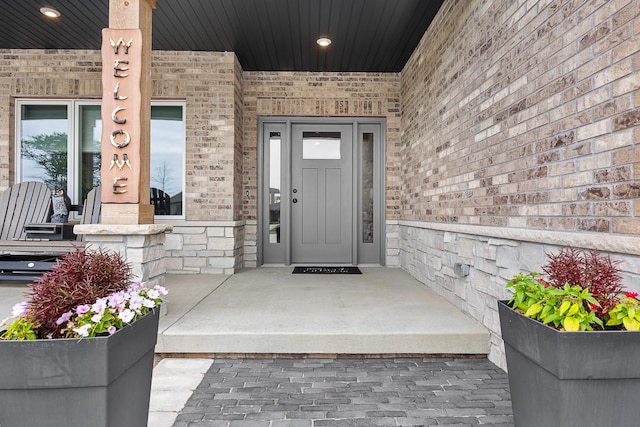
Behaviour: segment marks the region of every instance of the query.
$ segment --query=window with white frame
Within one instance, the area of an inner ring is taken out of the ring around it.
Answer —
[[[16,182],[39,181],[46,183],[51,189],[64,188],[74,204],[81,204],[89,191],[100,183],[100,173],[101,153],[100,149],[101,129],[101,114],[99,101],[76,100],[17,100],[16,105]],[[185,124],[184,103],[179,102],[151,101],[151,157],[150,162],[151,202],[155,207],[155,215],[183,217],[183,197],[185,169]]]

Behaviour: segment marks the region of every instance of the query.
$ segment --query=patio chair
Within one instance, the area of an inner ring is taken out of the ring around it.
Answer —
[[[53,232],[50,230],[59,230],[55,227],[65,226],[65,229],[72,230],[73,224],[53,224],[44,222],[49,219],[48,216],[30,216],[31,219],[41,221],[34,223],[28,223],[22,222],[23,226],[19,229],[26,229],[26,237],[35,237],[41,240],[22,240],[9,243],[8,253],[0,256],[0,280],[17,281],[32,281],[51,268],[62,254],[69,252],[80,246],[83,239],[82,235],[65,240],[58,239],[57,231]],[[100,218],[100,187],[96,187],[89,192],[82,208],[83,213],[80,224],[98,223]],[[51,194],[47,187],[47,211],[50,204]],[[6,211],[0,211],[12,215],[11,205],[9,202]],[[5,207],[5,199],[3,198],[3,210]],[[56,240],[43,240],[52,237]],[[67,235],[60,232],[63,238]],[[42,198],[37,200],[46,201]]]
[[[82,211],[82,215],[81,219],[80,224],[97,224],[100,222],[101,208],[101,189],[99,185],[90,190],[86,198]],[[84,240],[83,235],[79,235],[77,240],[81,241]]]
[[[51,202],[51,192],[45,183],[37,182],[24,182],[16,184],[4,191],[0,205],[0,240],[7,240],[24,239],[26,235],[24,228],[25,224],[36,223],[44,223],[48,221],[50,216]]]

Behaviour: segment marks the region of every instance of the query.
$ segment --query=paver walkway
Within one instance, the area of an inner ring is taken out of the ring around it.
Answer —
[[[305,427],[336,426],[340,427],[361,426],[513,426],[510,397],[506,373],[486,359],[425,358],[403,358],[389,359],[345,358],[341,359],[216,359],[174,423],[174,427]]]

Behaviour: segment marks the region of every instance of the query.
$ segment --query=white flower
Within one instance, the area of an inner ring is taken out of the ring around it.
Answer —
[[[82,337],[88,337],[89,333],[90,332],[88,332],[92,325],[90,324],[86,324],[82,326],[77,328],[74,328],[73,331]]]
[[[25,315],[26,315],[28,306],[27,300],[22,302],[14,305],[12,309],[12,316],[15,317],[21,317]]]
[[[100,314],[96,314],[92,316],[91,321],[95,323],[98,323],[102,319],[102,315]]]
[[[147,292],[147,296],[152,299],[156,299],[160,297],[160,292],[156,289],[151,289]]]
[[[91,310],[93,313],[100,314],[100,316],[103,314],[107,306],[107,300],[104,298],[100,298],[92,305]]]
[[[150,308],[154,308],[155,306],[156,305],[154,300],[150,299],[143,299],[143,301],[142,303],[144,307]]]
[[[169,293],[168,292],[164,287],[160,285],[155,285],[153,289],[157,290],[161,295],[165,296]]]
[[[143,299],[137,292],[132,294],[130,299],[129,302],[129,308],[133,310],[138,311],[143,305]]]
[[[129,323],[134,318],[135,314],[132,310],[128,309],[124,310],[118,314],[118,317],[125,323]]]

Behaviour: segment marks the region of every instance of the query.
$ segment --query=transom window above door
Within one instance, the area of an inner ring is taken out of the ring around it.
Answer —
[[[100,102],[88,100],[34,100],[22,99],[16,101],[16,182],[39,181],[46,183],[51,189],[64,188],[74,204],[81,204],[90,190],[100,184],[101,138],[102,127]],[[157,216],[182,218],[184,214],[183,207],[185,172],[185,106],[183,102],[151,102],[151,155],[150,164],[151,200]]]
[[[341,159],[341,136],[340,132],[303,132],[302,143],[303,144],[302,151],[303,149],[302,157],[304,160]]]

